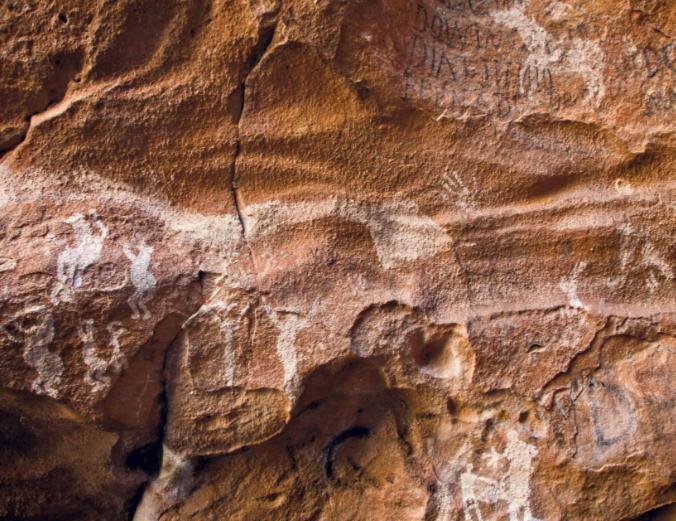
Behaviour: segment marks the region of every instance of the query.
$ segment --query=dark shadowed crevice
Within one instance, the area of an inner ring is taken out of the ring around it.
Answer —
[[[166,426],[169,412],[167,366],[170,353],[182,333],[182,322],[173,317],[171,323],[175,328],[168,342],[164,343],[160,376],[161,389],[157,397],[159,412],[159,419],[154,440],[138,447],[128,453],[125,460],[125,466],[132,471],[143,471],[148,477],[137,489],[133,496],[129,498],[125,506],[128,519],[132,521],[147,489],[160,472],[163,460],[163,446],[166,434]],[[198,277],[201,287],[203,279]],[[201,297],[198,304],[202,302]]]
[[[330,479],[333,478],[333,468],[335,456],[335,452],[340,445],[353,438],[359,439],[368,437],[370,435],[370,431],[367,427],[359,426],[354,426],[341,432],[332,439],[327,445],[325,449],[325,457],[324,468],[326,476]]]
[[[676,517],[676,503],[671,503],[666,505],[653,509],[638,516],[630,519],[624,521],[673,521]]]
[[[239,127],[242,115],[244,111],[247,97],[247,81],[250,74],[262,60],[273,41],[278,22],[278,11],[264,15],[260,21],[258,33],[258,40],[251,50],[250,54],[243,67],[243,77],[242,81],[236,90],[230,97],[230,107],[234,123],[237,127],[235,147],[232,164],[230,184],[233,205],[239,221],[243,240],[246,245],[246,234],[245,223],[242,216],[240,197],[237,188],[237,164],[241,150],[240,131]],[[247,243],[253,263],[253,253]]]

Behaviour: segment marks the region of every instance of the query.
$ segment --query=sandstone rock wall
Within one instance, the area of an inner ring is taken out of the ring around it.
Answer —
[[[676,331],[674,297],[675,61],[676,3],[663,0],[121,0],[6,0],[0,4],[0,491],[0,520],[336,520],[449,521],[624,520],[674,515],[659,508],[676,501]]]

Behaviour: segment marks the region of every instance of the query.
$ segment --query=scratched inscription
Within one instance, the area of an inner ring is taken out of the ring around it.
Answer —
[[[521,43],[517,34],[494,22],[490,13],[504,11],[522,3],[518,0],[439,0],[435,3],[412,2],[411,7],[413,24],[403,80],[403,98],[426,99],[454,115],[468,114],[473,115],[491,114],[506,118],[521,104],[536,97],[543,98],[550,103],[554,90],[554,79],[551,68],[546,64],[524,63],[524,59],[512,59],[503,51],[517,47]]]

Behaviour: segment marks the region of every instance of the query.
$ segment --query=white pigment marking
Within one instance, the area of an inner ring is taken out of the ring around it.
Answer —
[[[567,295],[569,305],[574,308],[588,310],[587,306],[582,302],[578,295],[579,277],[586,267],[588,262],[583,261],[575,264],[575,265],[569,277],[561,280],[559,284],[560,289]]]
[[[51,298],[54,303],[72,300],[72,291],[80,286],[82,282],[82,275],[85,269],[96,262],[100,257],[104,241],[108,234],[108,229],[99,219],[96,211],[92,209],[89,214],[98,232],[94,234],[89,223],[82,214],[74,214],[64,221],[72,226],[75,236],[75,245],[64,249],[57,258],[57,283],[53,289]]]
[[[530,479],[533,468],[533,460],[537,455],[537,449],[533,446],[520,440],[518,433],[510,429],[507,433],[507,444],[503,454],[510,462],[508,475],[504,482],[509,505],[510,521],[516,521],[520,519],[524,521],[540,521],[532,515],[530,505]]]
[[[32,383],[31,388],[35,393],[49,396],[56,399],[60,394],[59,388],[64,370],[64,365],[59,355],[50,351],[49,348],[54,339],[55,332],[53,316],[45,306],[36,306],[27,309],[20,314],[24,316],[34,314],[36,318],[36,323],[27,329],[21,330],[21,337],[15,337],[5,328],[6,332],[16,341],[24,344],[23,357],[25,362],[36,371],[37,375]]]
[[[0,272],[11,271],[15,269],[17,265],[17,261],[15,259],[7,258],[0,258]]]
[[[113,374],[118,374],[126,364],[120,349],[119,338],[121,334],[125,331],[120,322],[115,321],[108,324],[106,328],[111,337],[109,344],[112,349],[109,361],[98,355],[96,343],[94,321],[88,318],[79,329],[79,333],[80,339],[83,345],[83,359],[89,371],[84,376],[85,383],[90,386],[95,393],[101,392],[110,386],[111,378],[107,373],[112,369]]]
[[[122,334],[127,331],[122,325],[122,323],[118,321],[114,321],[108,324],[106,328],[110,336],[110,340],[109,344],[112,349],[112,357],[113,363],[118,364],[120,368],[124,368],[126,365],[126,359],[124,359],[122,354],[119,339]]]
[[[278,328],[279,332],[277,339],[276,348],[279,357],[283,367],[284,375],[284,389],[288,396],[294,397],[298,390],[297,359],[295,344],[296,337],[299,332],[307,326],[308,319],[289,312],[279,312],[268,307],[268,314],[274,325]]]
[[[450,174],[447,170],[443,176],[442,185],[448,194],[456,198],[456,204],[463,210],[468,211],[475,208],[474,198],[474,194],[476,191],[476,180],[472,177],[472,190],[470,190],[459,175],[457,171],[453,170]]]
[[[90,319],[84,321],[84,326],[79,327],[79,333],[80,339],[83,345],[83,359],[88,370],[84,378],[85,382],[97,393],[105,389],[110,383],[110,377],[105,374],[109,364],[102,358],[98,356],[95,339],[94,321]]]
[[[128,298],[128,303],[132,311],[132,318],[137,319],[141,318],[140,312],[143,311],[143,320],[150,318],[151,314],[146,304],[153,298],[156,287],[156,280],[149,269],[153,247],[147,245],[143,240],[134,247],[126,243],[123,247],[124,253],[131,263],[129,269],[129,275],[134,291],[132,295]],[[133,253],[135,248],[137,253]]]
[[[234,317],[229,317],[230,312],[234,309],[235,305],[233,302],[227,306],[221,302],[222,310],[225,316],[219,324],[219,328],[223,336],[224,350],[224,366],[226,386],[234,386],[235,384],[237,362],[234,341],[234,332],[249,308],[249,304],[239,313]]]
[[[639,267],[648,268],[643,275],[645,283],[650,294],[658,290],[662,283],[660,278],[668,282],[673,279],[673,273],[672,266],[660,254],[652,243],[647,233],[635,230],[629,223],[621,225],[619,229],[621,235],[619,276],[611,278],[608,283],[611,288],[615,288],[626,282],[631,271]]]
[[[524,64],[520,76],[520,89],[522,94],[531,94],[526,92],[523,83],[524,74],[529,66],[540,68],[552,68],[560,72],[578,74],[584,79],[587,91],[583,102],[587,104],[592,103],[597,106],[601,103],[606,93],[603,69],[605,58],[604,52],[598,43],[573,37],[568,46],[563,43],[554,41],[551,35],[542,27],[524,14],[524,6],[519,5],[505,10],[493,11],[492,16],[495,22],[516,30],[529,51],[529,55]]]
[[[333,217],[363,224],[367,227],[373,241],[379,261],[386,270],[420,258],[428,258],[450,247],[451,240],[441,226],[427,216],[422,215],[416,205],[409,201],[392,201],[384,203],[370,203],[331,197],[320,201],[310,202],[287,203],[277,200],[247,206],[242,213],[248,234],[253,238],[270,234],[282,227],[308,222],[328,217]]]
[[[453,500],[449,485],[442,482],[437,482],[437,491],[436,495],[437,509],[436,521],[450,521],[451,519]]]
[[[222,336],[223,350],[223,362],[225,386],[232,387],[236,385],[237,367],[237,361],[234,343],[234,335],[242,319],[251,307],[248,303],[240,312],[233,316],[232,313],[236,307],[236,303],[232,302],[227,304],[221,300],[216,300],[202,305],[197,312],[187,319],[183,327],[185,327],[193,321],[202,317],[212,315],[216,318],[217,324]]]
[[[537,449],[526,442],[521,441],[517,432],[510,429],[507,433],[507,443],[501,455],[509,461],[509,466],[507,472],[496,479],[488,478],[473,472],[473,465],[468,464],[460,475],[460,486],[462,495],[464,516],[467,521],[484,521],[480,503],[486,503],[493,506],[500,501],[505,501],[508,506],[509,521],[541,521],[532,515],[530,504],[530,479],[533,468],[533,460],[537,454]],[[497,456],[491,454],[489,458],[495,460]]]

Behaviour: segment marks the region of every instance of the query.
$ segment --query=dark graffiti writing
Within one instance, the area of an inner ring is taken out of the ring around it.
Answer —
[[[435,6],[418,2],[412,4],[412,29],[403,78],[402,97],[406,99],[426,99],[448,112],[459,114],[470,113],[478,115],[490,114],[505,117],[509,116],[518,105],[535,96],[551,99],[556,83],[549,67],[514,61],[502,51],[521,44],[520,36],[505,30],[485,16],[476,16],[471,13],[482,13],[488,9],[502,9],[515,5],[514,1],[438,0]],[[466,16],[448,11],[464,11]]]
[[[475,21],[464,21],[456,17],[446,15],[437,11],[431,11],[424,6],[417,3],[414,30],[421,35],[428,36],[435,41],[455,49],[478,49],[491,48],[497,51],[503,43],[500,32],[484,26]]]
[[[658,49],[651,47],[645,47],[642,51],[643,58],[647,74],[651,78],[663,71],[667,71],[676,72],[676,49],[675,42],[671,42]]]
[[[676,108],[676,89],[672,88],[668,88],[666,91],[660,92],[652,92],[646,97],[645,104],[645,116],[661,115],[673,112]]]
[[[482,14],[487,14],[490,10],[507,9],[516,5],[523,5],[523,0],[437,0],[437,5],[450,11],[470,13],[475,15]]]

